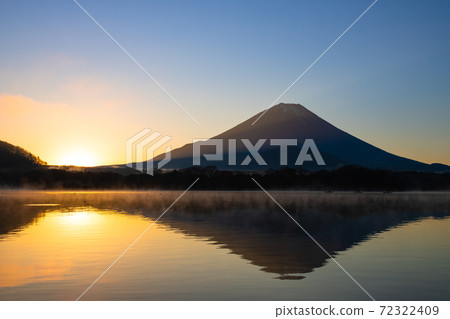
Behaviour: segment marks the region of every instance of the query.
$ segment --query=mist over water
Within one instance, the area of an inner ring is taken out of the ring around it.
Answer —
[[[84,296],[83,300],[365,300],[369,299],[307,235],[263,192],[203,192],[191,191],[179,200],[101,280]],[[39,192],[5,191],[0,193],[0,300],[74,300],[180,195],[178,191],[123,192]],[[446,300],[450,297],[449,258],[450,239],[450,197],[448,193],[342,193],[274,192],[273,196],[322,246],[378,300]]]

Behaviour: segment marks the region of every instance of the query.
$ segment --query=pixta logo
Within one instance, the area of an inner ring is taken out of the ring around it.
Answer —
[[[294,149],[300,149],[295,161],[295,166],[300,166],[307,162],[314,162],[320,166],[326,165],[320,152],[313,139],[305,139],[300,148],[297,139],[260,139],[253,143],[248,139],[230,139],[226,140],[227,150],[225,154],[224,149],[224,145],[225,141],[221,139],[193,139],[192,166],[198,166],[202,164],[202,157],[211,165],[216,161],[224,161],[230,166],[247,166],[253,161],[260,166],[268,166],[267,162],[260,153],[264,146],[275,147],[279,148],[279,153],[278,161],[279,165],[288,165],[288,147],[297,147]],[[171,161],[171,146],[166,146],[163,160],[154,161],[155,155],[158,150],[170,141],[172,137],[150,129],[146,128],[135,134],[126,141],[126,146],[127,166],[146,173],[153,175],[154,168],[161,169]],[[237,145],[238,141],[242,145],[237,152]]]
[[[237,163],[236,139],[228,139],[228,148],[227,155],[228,165],[233,166],[248,166],[253,159],[258,165],[264,166],[268,165],[259,152],[268,139],[260,139],[254,144],[248,139],[242,139],[240,140],[244,146],[247,153],[248,153],[241,163]],[[200,165],[201,161],[201,154],[208,161],[224,161],[224,143],[222,139],[210,139],[208,140],[194,139],[193,144],[193,165]],[[321,166],[326,165],[313,139],[305,139],[294,164],[300,166],[307,161],[316,161],[317,165]],[[272,146],[279,147],[279,165],[288,165],[288,146],[298,146],[298,142],[297,139],[270,139],[269,144]],[[207,146],[210,148],[214,147],[215,151],[214,153],[202,154],[201,149]],[[314,160],[311,155],[311,153],[314,157]]]
[[[126,141],[126,165],[129,167],[148,174],[153,175],[154,165],[153,159],[157,150],[172,139],[172,136],[164,135],[162,133],[155,131],[146,128],[135,134]],[[157,163],[157,168],[160,169],[171,160],[171,146],[167,146],[165,149],[165,158]]]

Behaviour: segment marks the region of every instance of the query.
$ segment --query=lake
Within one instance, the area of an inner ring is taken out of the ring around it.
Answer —
[[[183,196],[80,300],[371,300],[264,192],[220,192],[190,191]],[[76,300],[101,273],[139,237],[182,192],[178,191],[118,192],[78,192],[4,191],[0,193],[0,300]],[[450,300],[450,193],[346,193],[272,192],[273,196],[323,248],[377,300]]]

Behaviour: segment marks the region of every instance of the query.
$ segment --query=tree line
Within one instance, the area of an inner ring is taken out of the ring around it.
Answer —
[[[264,187],[268,189],[284,189],[330,191],[382,191],[386,192],[397,191],[425,191],[450,190],[450,173],[410,172],[397,172],[385,170],[376,170],[355,166],[346,166],[335,170],[309,171],[302,169],[287,168],[279,170],[270,170],[262,172],[250,172],[218,170],[214,167],[195,167],[177,170],[163,171],[157,171],[152,175],[141,173],[123,175],[112,172],[78,171],[71,171],[43,167],[29,170],[8,170],[0,172],[0,188],[57,189],[128,189],[133,190],[156,189],[184,189],[192,183],[195,179],[199,178],[193,189],[202,190],[255,190],[259,188],[252,179],[253,178]]]

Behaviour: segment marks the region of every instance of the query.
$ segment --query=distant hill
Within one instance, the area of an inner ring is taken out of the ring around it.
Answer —
[[[4,141],[0,141],[0,169],[4,170],[7,169],[25,169],[34,168],[46,165],[47,163],[43,161],[37,156],[36,156],[22,148],[8,143]]]
[[[310,170],[318,170],[323,169],[332,170],[349,165],[356,165],[372,169],[379,169],[395,171],[449,172],[450,166],[439,164],[428,164],[395,155],[387,152],[351,135],[327,122],[300,104],[286,104],[282,103],[268,109],[264,115],[253,125],[254,121],[260,116],[261,112],[232,128],[212,138],[223,140],[224,161],[207,161],[202,159],[202,166],[214,165],[219,169],[242,170],[263,170],[280,168],[279,159],[280,150],[279,146],[271,146],[268,141],[272,139],[298,139],[298,146],[292,146],[288,148],[288,166],[293,167],[302,145],[305,139],[313,139],[325,162],[326,166],[320,166],[313,162],[305,162],[303,168]],[[241,165],[233,166],[228,165],[228,143],[230,139],[236,139],[237,163],[241,163],[244,158],[249,154],[240,139],[249,139],[253,145],[260,139],[267,139],[266,143],[262,146],[259,152],[268,165],[257,165],[253,159],[250,164],[245,166]],[[171,152],[172,159],[164,168],[175,169],[193,166],[192,153],[193,146],[191,142]],[[155,162],[162,160],[163,154],[155,158]]]

